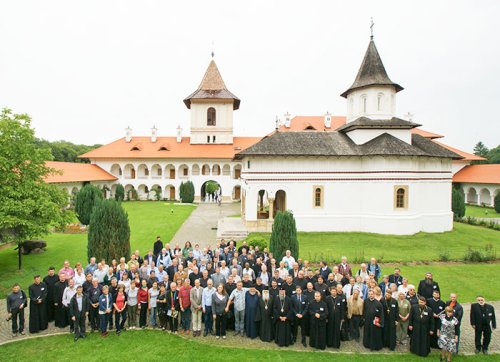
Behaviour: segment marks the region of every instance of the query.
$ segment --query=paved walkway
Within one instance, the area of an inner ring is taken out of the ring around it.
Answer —
[[[28,333],[24,336],[12,337],[10,322],[6,322],[6,299],[0,299],[0,345],[14,341],[23,339],[64,333],[68,333],[68,342],[72,342],[72,336],[69,335],[69,327],[65,329],[56,328],[53,322],[50,323],[48,329],[34,335]],[[242,337],[233,337],[229,331],[227,340],[215,340],[214,336],[196,339],[201,342],[210,343],[232,347],[236,345],[248,348],[270,348],[284,350],[296,350],[301,351],[313,349],[309,348],[305,348],[299,343],[288,348],[279,348],[273,343],[267,343],[261,342],[258,338],[254,340]],[[464,308],[464,315],[461,333],[460,354],[474,354],[474,332],[469,323],[470,304],[463,304]],[[343,342],[339,350],[326,349],[329,351],[341,352],[372,353],[360,344],[353,341]],[[490,353],[500,353],[500,333],[496,329],[493,333],[490,348]],[[398,346],[395,352],[404,352],[408,351],[408,346]],[[497,311],[500,311],[500,302],[491,302]],[[29,310],[26,310],[26,329],[27,329],[29,318]],[[385,349],[380,353],[393,353]],[[182,337],[192,339],[192,335]],[[133,333],[139,333],[142,331],[138,330]],[[159,329],[157,333],[162,333]]]
[[[182,247],[186,241],[190,240],[192,244],[198,243],[201,248],[211,245],[214,247],[216,238],[218,220],[222,218],[240,213],[240,203],[223,203],[219,206],[215,203],[200,203],[197,207],[191,214],[174,236],[170,243],[171,247],[177,243]]]

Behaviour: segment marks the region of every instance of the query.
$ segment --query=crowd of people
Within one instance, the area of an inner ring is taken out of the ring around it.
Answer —
[[[410,352],[426,357],[432,348],[441,349],[441,360],[450,361],[453,353],[458,353],[463,310],[454,293],[447,301],[442,300],[439,285],[428,272],[417,288],[401,275],[399,267],[389,275],[383,275],[375,257],[355,271],[344,256],[339,264],[330,266],[325,261],[315,268],[308,261],[294,258],[289,251],[278,261],[269,251],[241,244],[238,248],[234,241],[218,243],[215,248],[202,248],[187,241],[183,248],[164,245],[158,236],[152,248],[144,257],[136,250],[127,262],[125,258],[109,261],[92,258],[85,267],[80,262],[73,266],[67,260],[60,269],[49,267],[47,276],[36,275],[27,295],[16,283],[7,299],[7,311],[12,323],[13,336],[24,333],[24,309],[29,305],[29,333],[36,333],[47,328],[50,321],[60,328],[70,328],[75,341],[86,336],[87,327],[93,332],[99,331],[104,338],[113,328],[119,336],[124,330],[149,327],[177,334],[191,334],[195,337],[214,335],[216,339],[226,339],[228,331],[238,335],[286,346],[298,343],[318,349],[339,348],[343,341],[353,340],[373,351],[410,344]],[[496,328],[495,310],[481,295],[471,307],[470,322],[475,331],[475,352],[487,354],[492,330]]]

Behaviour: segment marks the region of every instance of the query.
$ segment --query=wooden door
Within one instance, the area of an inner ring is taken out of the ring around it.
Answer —
[[[241,188],[239,187],[235,187],[234,199],[237,200],[239,200],[241,197]]]
[[[170,179],[175,179],[175,169],[171,168],[173,169],[170,169]]]
[[[235,169],[235,179],[239,179],[241,175],[241,169]]]
[[[175,189],[174,187],[170,187],[170,195],[169,199],[171,200],[175,200]]]

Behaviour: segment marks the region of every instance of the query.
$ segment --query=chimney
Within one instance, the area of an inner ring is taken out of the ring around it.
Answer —
[[[177,143],[181,143],[182,141],[182,129],[179,124],[177,128]]]
[[[291,122],[291,116],[288,112],[284,115],[285,120],[285,124],[284,122],[286,128],[290,128]]]
[[[157,132],[158,130],[154,124],[151,130],[151,140],[154,144],[157,140]]]
[[[325,115],[324,116],[324,122],[325,128],[326,128],[330,129],[331,127],[331,114],[327,111]]]
[[[125,129],[126,133],[126,137],[125,138],[127,143],[131,142],[132,138],[132,130],[129,126]]]

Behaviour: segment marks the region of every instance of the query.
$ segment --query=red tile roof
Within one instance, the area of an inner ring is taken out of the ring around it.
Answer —
[[[49,167],[62,172],[48,176],[45,181],[48,183],[64,183],[73,182],[96,181],[112,181],[117,180],[117,178],[96,165],[91,164],[75,163],[65,162],[47,161],[46,164]]]
[[[478,165],[472,165],[466,166],[456,173],[453,177],[453,182],[471,183],[490,184],[500,184],[500,164],[482,164]]]
[[[260,141],[262,137],[233,137],[233,144],[190,144],[190,137],[183,137],[181,143],[176,142],[176,137],[158,137],[155,143],[151,142],[151,137],[133,137],[130,143],[123,138],[86,153],[80,156],[82,158],[97,159],[110,158],[117,159],[144,158],[167,159],[232,159],[235,154]],[[131,150],[134,148],[138,150]]]

